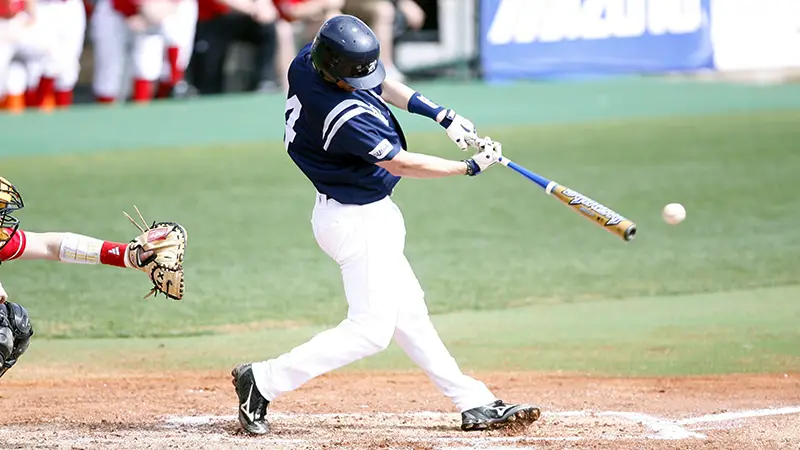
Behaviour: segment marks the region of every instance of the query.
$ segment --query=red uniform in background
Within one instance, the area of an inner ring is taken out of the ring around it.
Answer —
[[[183,81],[184,73],[192,51],[198,7],[197,0],[172,0],[173,6],[168,14],[157,19],[158,23],[143,22],[142,7],[147,0],[98,0],[92,15],[92,39],[95,45],[95,71],[93,79],[93,89],[97,101],[103,103],[113,103],[122,93],[125,60],[130,57],[133,68],[133,101],[146,102],[154,98],[156,81],[159,81],[159,96],[166,96],[178,82]]]
[[[296,19],[290,15],[290,6],[297,4],[305,3],[308,0],[273,0],[276,7],[281,18],[286,21],[291,22]]]
[[[15,16],[19,13],[23,11],[25,7],[25,2],[22,0],[0,0],[0,19],[6,19],[11,18]]]
[[[205,21],[210,20],[218,16],[229,13],[231,11],[230,7],[223,3],[215,0],[198,0],[198,21]]]

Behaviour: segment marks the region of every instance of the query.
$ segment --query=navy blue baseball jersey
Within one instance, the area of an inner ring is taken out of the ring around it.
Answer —
[[[368,204],[389,196],[400,179],[374,163],[389,160],[407,147],[401,127],[386,103],[380,97],[381,87],[371,90],[348,92],[321,78],[312,65],[309,44],[302,49],[292,63],[288,72],[289,86],[285,115],[286,125],[284,141],[288,154],[319,192],[344,204]]]

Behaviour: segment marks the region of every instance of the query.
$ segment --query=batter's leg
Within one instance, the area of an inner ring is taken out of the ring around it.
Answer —
[[[321,248],[340,265],[348,306],[348,317],[335,328],[321,333],[308,342],[275,359],[255,364],[253,369],[259,391],[270,401],[282,394],[297,388],[312,378],[383,350],[390,344],[402,298],[394,275],[399,258],[402,254],[402,230],[398,215],[385,205],[345,206],[333,202],[315,209],[314,220],[315,235]]]
[[[94,9],[90,22],[91,34],[94,50],[94,60],[93,89],[96,100],[101,103],[112,103],[117,100],[121,92],[125,67],[126,53],[126,45],[130,36],[124,17],[113,9],[109,0],[99,0]]]
[[[442,393],[451,399],[458,409],[462,411],[493,402],[497,399],[483,383],[464,374],[440,338],[431,321],[424,300],[420,294],[409,298],[399,313],[394,337],[395,341],[412,360],[423,370]],[[416,280],[409,266],[402,276],[411,284],[415,284]]]
[[[463,374],[457,363],[443,343],[430,319],[424,297],[424,292],[405,255],[395,267],[394,275],[402,287],[404,299],[398,315],[394,337],[395,341],[404,351],[429,377],[441,392],[452,400],[461,412],[466,410],[493,402],[496,398],[483,383]],[[403,229],[403,239],[405,236],[405,229]]]
[[[383,201],[363,206],[343,205],[325,201],[315,209],[312,221],[316,238],[321,248],[340,265],[349,308],[348,317],[335,328],[323,332],[287,353],[270,360],[238,367],[233,372],[235,384],[240,401],[240,422],[250,433],[265,433],[266,427],[263,418],[267,408],[252,408],[254,386],[258,401],[270,402],[282,394],[296,389],[311,379],[381,351],[389,345],[394,331],[402,295],[394,275],[402,252],[402,223],[398,214],[389,202]]]

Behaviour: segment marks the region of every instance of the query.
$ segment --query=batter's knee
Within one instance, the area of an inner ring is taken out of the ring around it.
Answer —
[[[6,371],[15,365],[18,359],[28,348],[30,339],[33,334],[33,329],[30,322],[29,316],[25,308],[15,303],[7,302],[0,305],[0,377],[2,377]]]
[[[354,319],[348,319],[351,323],[357,334],[363,338],[369,345],[375,353],[385,350],[390,344],[394,334],[395,323],[382,318],[368,317]]]

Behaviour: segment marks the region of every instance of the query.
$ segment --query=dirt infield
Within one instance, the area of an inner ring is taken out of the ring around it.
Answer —
[[[459,415],[423,375],[416,372],[378,373],[341,372],[322,377],[275,402],[270,409],[272,432],[265,437],[249,437],[240,432],[235,419],[236,403],[228,372],[200,373],[195,372],[145,375],[125,373],[111,375],[26,373],[17,377],[6,376],[0,384],[0,448],[117,449],[278,448],[294,449],[395,448],[428,449],[449,448],[574,448],[661,449],[800,448],[800,374],[681,378],[648,378],[622,379],[524,373],[477,373],[498,396],[509,401],[534,402],[543,408],[543,417],[533,426],[521,432],[484,432],[466,433],[459,431]]]

